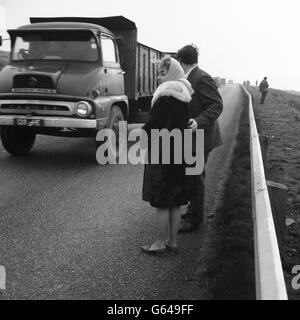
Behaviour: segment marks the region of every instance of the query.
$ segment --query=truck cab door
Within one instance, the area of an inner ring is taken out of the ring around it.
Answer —
[[[104,74],[105,82],[104,87],[106,95],[112,96],[123,95],[125,94],[124,83],[124,73],[120,65],[117,49],[114,39],[109,35],[101,34],[101,40],[102,58],[104,70]]]

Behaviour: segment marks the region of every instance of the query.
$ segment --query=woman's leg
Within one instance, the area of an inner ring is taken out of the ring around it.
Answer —
[[[157,239],[151,246],[152,250],[165,248],[165,240],[168,228],[170,211],[168,208],[157,208]]]
[[[170,245],[173,246],[177,246],[177,237],[178,231],[181,221],[181,217],[180,206],[176,207],[174,207],[170,208],[169,223],[169,238],[168,240]]]

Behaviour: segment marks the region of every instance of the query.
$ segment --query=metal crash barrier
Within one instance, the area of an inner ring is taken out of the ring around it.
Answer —
[[[252,182],[252,212],[253,218],[254,240],[255,262],[256,300],[288,300],[284,278],[280,255],[273,217],[271,207],[265,176],[263,163],[260,144],[253,109],[251,94],[243,87],[249,99],[249,113],[250,135],[251,178]]]

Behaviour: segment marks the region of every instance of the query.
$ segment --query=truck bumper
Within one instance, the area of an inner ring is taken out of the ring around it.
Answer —
[[[93,129],[99,129],[104,128],[107,122],[107,118],[93,119],[84,119],[61,117],[53,117],[33,116],[29,117],[16,115],[0,115],[0,125],[6,125],[11,126],[15,125],[17,119],[24,119],[24,118],[32,120],[42,120],[43,124],[42,127],[64,128]]]

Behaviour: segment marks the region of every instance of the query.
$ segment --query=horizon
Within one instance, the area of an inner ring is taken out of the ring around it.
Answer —
[[[279,90],[300,91],[300,69],[298,61],[300,54],[300,45],[297,41],[298,14],[300,5],[296,0],[280,0],[275,3],[264,1],[253,0],[249,7],[249,1],[233,0],[212,0],[209,4],[202,0],[187,0],[185,9],[180,1],[163,0],[163,2],[139,0],[112,0],[108,2],[96,0],[86,0],[83,7],[78,1],[60,0],[54,0],[50,3],[43,0],[23,0],[20,8],[20,1],[14,0],[0,0],[0,32],[2,36],[7,36],[5,30],[17,28],[22,25],[29,24],[29,17],[36,16],[44,17],[59,16],[89,17],[122,15],[135,22],[138,29],[138,41],[146,45],[165,52],[174,52],[186,44],[193,43],[200,49],[199,66],[214,77],[219,77],[239,83],[249,80],[253,85],[267,76],[271,87]],[[8,41],[0,50],[8,50]],[[99,14],[94,13],[99,6]]]

